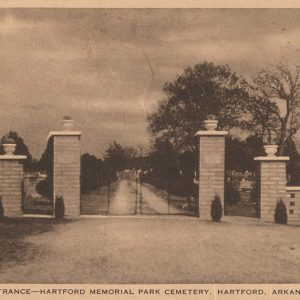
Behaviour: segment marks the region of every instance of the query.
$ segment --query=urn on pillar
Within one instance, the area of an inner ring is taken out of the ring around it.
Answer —
[[[265,145],[263,146],[266,154],[267,154],[268,157],[275,157],[276,151],[277,153],[278,145],[272,144],[268,144],[270,145]]]
[[[6,155],[13,155],[14,152],[16,148],[16,144],[14,140],[10,138],[6,137],[5,136],[2,140],[2,143],[4,151]]]
[[[63,117],[63,130],[50,132],[48,138],[48,142],[51,138],[53,147],[53,202],[58,197],[63,197],[65,209],[65,217],[70,218],[79,217],[80,213],[80,161],[81,157],[80,144],[80,140],[81,132],[73,130],[73,121],[71,117]]]
[[[74,123],[73,119],[69,116],[64,116],[63,119],[63,129],[66,131],[71,131],[73,129]]]
[[[259,203],[259,212],[260,218],[266,221],[273,221],[277,202],[281,199],[285,199],[286,195],[286,163],[290,158],[287,156],[276,156],[278,146],[273,144],[263,146],[267,155],[265,156],[255,157],[254,160],[259,162],[259,178],[260,182],[258,183],[259,191],[258,199],[255,200]]]
[[[199,138],[199,152],[200,156],[199,161],[199,217],[202,219],[211,219],[211,204],[216,194],[220,198],[223,210],[224,210],[224,182],[225,170],[224,166],[225,154],[225,137],[229,132],[217,130],[218,121],[215,116],[209,115],[204,122],[205,130],[201,130],[196,133]]]
[[[27,157],[24,155],[18,155],[14,154],[16,147],[16,142],[12,139],[8,137],[4,137],[1,141],[3,146],[4,151],[4,155],[0,155],[0,170],[1,178],[0,185],[2,204],[5,216],[8,217],[18,217],[22,215],[22,192],[21,188],[23,176],[23,164],[19,163]]]
[[[218,119],[217,121],[216,116],[212,115],[208,115],[206,120],[204,120],[204,125],[207,130],[216,130],[216,129],[218,125]]]

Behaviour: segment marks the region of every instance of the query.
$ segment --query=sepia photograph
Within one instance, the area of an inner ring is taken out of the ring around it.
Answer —
[[[201,297],[212,295],[207,288],[169,288],[165,290],[120,288],[120,284],[132,285],[161,284],[191,285],[214,284],[257,284],[246,290],[218,289],[219,296],[266,295],[258,284],[300,284],[300,9],[250,8],[152,8],[0,7],[0,14],[0,255],[0,284],[118,284],[116,288],[88,290],[91,295],[163,295],[167,297],[190,295]],[[56,294],[82,294],[81,288],[62,291],[49,287],[35,291],[40,297]],[[300,297],[300,288],[273,289],[272,294]],[[25,290],[0,288],[0,296],[26,294]]]

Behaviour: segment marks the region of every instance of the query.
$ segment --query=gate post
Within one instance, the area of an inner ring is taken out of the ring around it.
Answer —
[[[55,206],[55,200],[57,196],[62,196],[64,200],[65,212],[65,217],[69,218],[80,217],[80,160],[81,158],[80,141],[81,132],[72,130],[72,120],[69,119],[64,121],[64,130],[50,132],[48,139],[53,139],[53,200]]]
[[[219,131],[214,129],[217,127],[217,120],[215,120],[215,126],[207,126],[207,130],[199,130],[196,134],[199,138],[199,153],[200,157],[199,162],[199,215],[200,219],[209,220],[211,219],[211,204],[214,197],[217,194],[220,198],[222,204],[223,214],[224,212],[224,188],[225,166],[225,137],[228,133],[228,131]],[[209,123],[208,119],[205,123]]]
[[[19,217],[23,214],[22,209],[22,182],[24,174],[23,167],[20,161],[25,159],[28,157],[25,155],[14,155],[13,152],[16,145],[14,144],[7,144],[9,151],[7,151],[4,155],[0,155],[0,194],[2,197],[2,203],[4,211],[4,215],[8,217]],[[4,151],[6,151],[6,146],[4,143]]]
[[[274,215],[277,202],[280,198],[284,199],[286,196],[286,184],[287,180],[286,175],[286,162],[290,158],[286,156],[280,156],[270,155],[268,156],[255,157],[254,160],[259,162],[260,182],[260,219],[268,221],[274,221]]]

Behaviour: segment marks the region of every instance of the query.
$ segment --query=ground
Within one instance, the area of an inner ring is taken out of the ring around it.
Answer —
[[[201,221],[197,218],[185,216],[155,216],[149,217],[141,216],[139,217],[117,217],[83,218],[70,222],[57,223],[44,219],[37,220],[33,223],[28,221],[17,225],[12,221],[8,224],[0,224],[0,249],[2,254],[7,247],[6,243],[11,243],[11,250],[20,249],[14,256],[5,251],[7,258],[0,261],[0,283],[173,283],[300,283],[300,254],[299,225],[279,225],[271,223],[264,223],[257,219],[234,217],[224,217],[222,223],[214,223],[210,221]]]
[[[130,215],[158,215],[156,214],[165,215],[169,214],[196,215],[196,208],[188,205],[187,201],[187,197],[180,197],[173,195],[168,195],[163,191],[158,189],[153,186],[130,179],[121,179],[108,186],[104,186],[96,190],[82,196],[81,207],[81,213],[84,215]]]

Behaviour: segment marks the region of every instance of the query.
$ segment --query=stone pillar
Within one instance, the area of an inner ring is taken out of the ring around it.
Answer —
[[[286,184],[287,180],[286,175],[286,163],[289,159],[289,157],[281,157],[273,155],[269,156],[255,157],[254,160],[260,163],[259,167],[260,175],[260,219],[268,221],[274,221],[274,215],[277,202],[280,198],[284,201],[286,197]]]
[[[80,144],[80,139],[81,133],[78,131],[73,131],[68,128],[68,130],[56,131],[50,132],[49,137],[53,139],[53,189],[53,197],[54,203],[57,196],[62,196],[64,200],[65,210],[65,217],[68,218],[80,217],[80,161],[81,157]]]
[[[8,154],[0,155],[0,194],[2,197],[2,203],[4,211],[4,215],[8,217],[19,217],[23,214],[22,209],[22,182],[24,174],[23,170],[23,166],[20,161],[26,159],[27,157],[23,155],[15,155],[10,153]]]
[[[199,136],[199,155],[200,153],[199,166],[199,218],[206,220],[211,220],[211,204],[214,197],[217,194],[220,198],[224,213],[224,188],[225,164],[224,166],[225,158],[225,137],[228,133],[227,131],[207,130],[196,132],[196,136]]]

